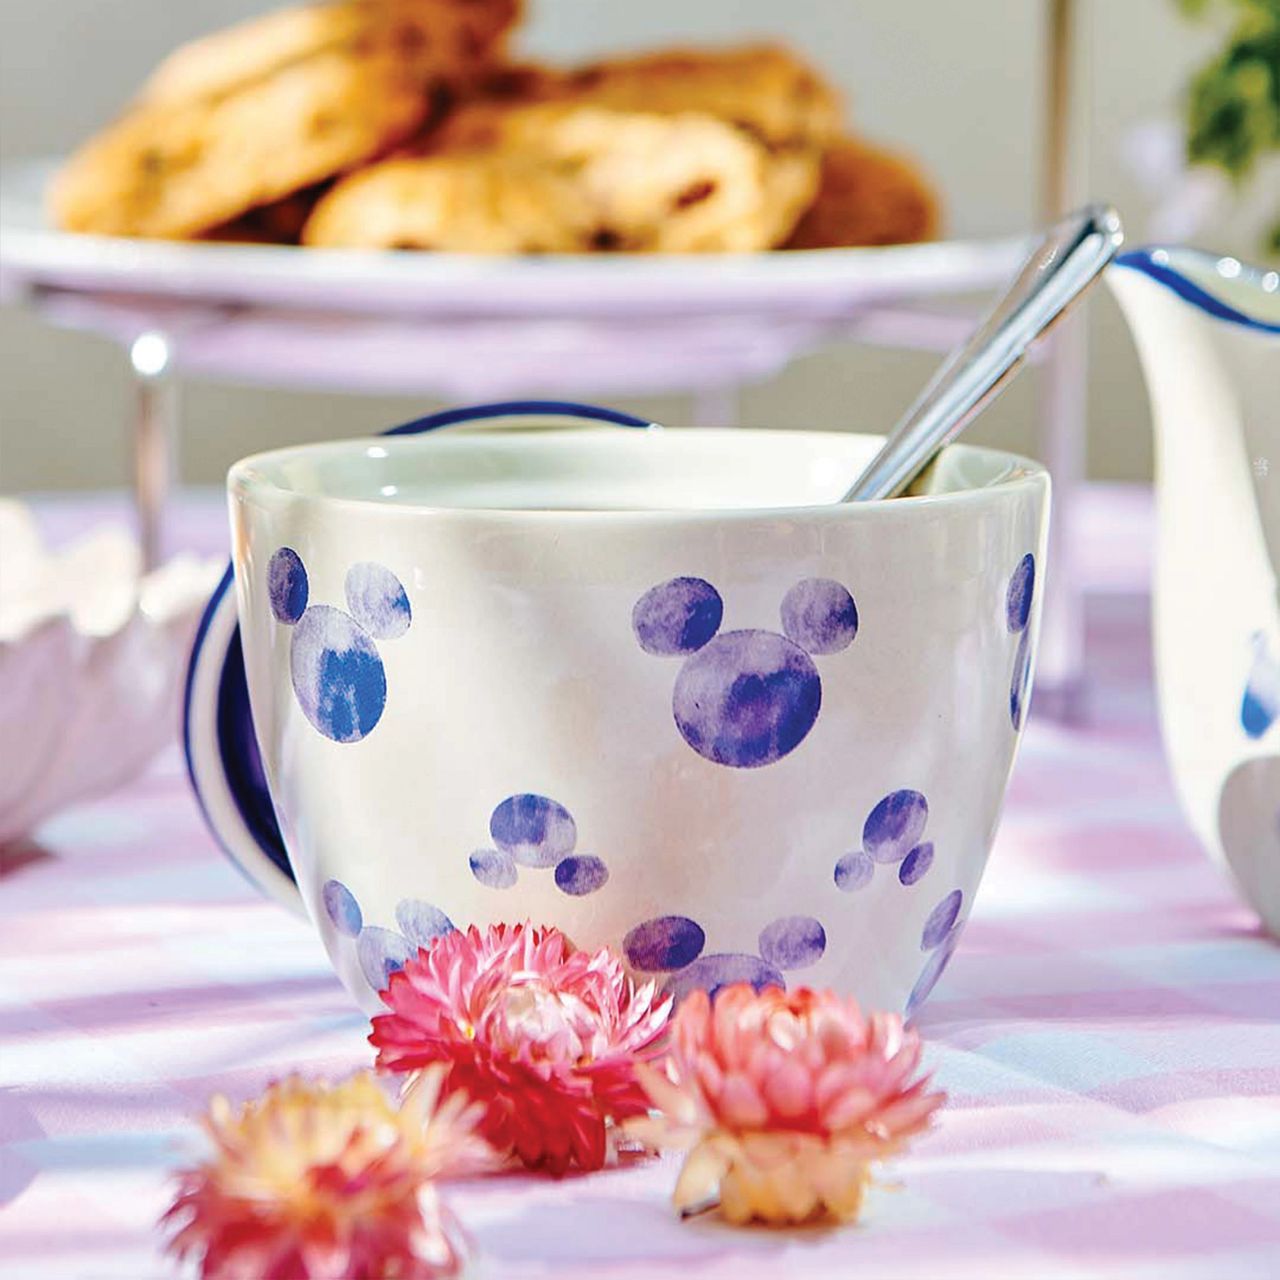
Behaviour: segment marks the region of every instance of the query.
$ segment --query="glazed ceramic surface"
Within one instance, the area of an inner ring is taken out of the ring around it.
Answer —
[[[830,505],[878,446],[872,437],[772,431],[622,431],[604,429],[378,439],[273,452],[237,464],[229,479],[236,585],[249,693],[264,770],[301,894],[345,983],[366,1006],[413,949],[454,926],[526,919],[562,926],[581,946],[619,946],[637,970],[663,976],[678,991],[736,980],[833,984],[880,1008],[919,1004],[945,966],[971,908],[995,829],[1026,706],[1039,610],[1049,480],[1041,470],[1010,456],[960,447],[946,453],[920,496],[866,505]]]
[[[1246,267],[1238,261],[1181,249],[1151,249],[1124,256],[1107,276],[1133,329],[1150,391],[1157,445],[1159,532],[1155,608],[1156,657],[1165,743],[1185,808],[1206,848],[1230,867],[1243,892],[1274,933],[1280,934],[1280,599],[1276,589],[1280,564],[1280,273]]]

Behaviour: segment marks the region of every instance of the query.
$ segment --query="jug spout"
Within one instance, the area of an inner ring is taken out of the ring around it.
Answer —
[[[1132,330],[1149,391],[1156,448],[1158,540],[1154,589],[1156,666],[1165,746],[1184,806],[1204,845],[1229,866],[1246,897],[1280,936],[1280,602],[1276,593],[1280,554],[1280,273],[1246,266],[1234,259],[1181,248],[1153,248],[1122,255],[1107,277]]]

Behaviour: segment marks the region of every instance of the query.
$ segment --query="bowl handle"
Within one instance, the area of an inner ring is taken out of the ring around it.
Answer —
[[[207,826],[231,861],[261,891],[300,915],[305,911],[274,810],[260,756],[249,703],[231,566],[227,567],[202,616],[189,660],[183,707],[183,743],[189,777]],[[613,409],[558,401],[514,401],[441,411],[388,430],[387,435],[420,434],[453,426],[500,427],[520,418],[555,418],[559,427],[573,423],[649,429],[653,424]]]

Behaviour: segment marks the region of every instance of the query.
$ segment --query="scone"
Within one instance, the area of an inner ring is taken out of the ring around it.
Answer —
[[[338,48],[383,49],[398,54],[414,69],[425,75],[483,61],[499,53],[502,39],[520,14],[520,0],[346,0],[281,9],[237,24],[181,46],[160,64],[143,86],[138,99],[149,104],[188,102],[200,98],[222,96],[301,59]]]
[[[855,138],[844,138],[824,155],[818,196],[798,224],[786,247],[799,248],[880,245],[927,240],[938,234],[939,204],[934,191],[910,160]]]
[[[238,217],[201,233],[200,239],[214,242],[251,243],[275,245],[295,245],[299,243],[303,227],[320,197],[331,184],[323,182],[293,192],[283,198],[250,209]]]
[[[706,115],[621,112],[590,106],[545,104],[508,109],[484,120],[485,130],[473,135],[466,126],[427,156],[386,161],[339,182],[318,204],[303,233],[304,243],[328,247],[413,248],[500,253],[611,251],[651,252],[746,251],[765,248],[784,240],[815,191],[816,170],[791,157],[780,163],[762,146],[732,126]]]
[[[303,244],[333,248],[438,250],[496,254],[572,252],[576,247],[572,220],[563,213],[569,188],[555,175],[504,156],[462,154],[390,159],[361,170],[341,182],[320,201],[303,229]]]
[[[378,157],[414,134],[445,107],[454,89],[477,73],[517,9],[516,0],[348,0],[344,3],[287,10],[201,40],[179,51],[156,73],[137,105],[71,157],[50,190],[50,207],[55,220],[66,229],[115,235],[184,238],[210,232],[254,209]]]
[[[66,229],[116,235],[174,238],[191,237],[381,153],[418,129],[429,108],[420,81],[397,55],[330,50],[291,65],[222,98],[137,108],[79,151],[56,178],[50,197],[54,217]]]
[[[599,61],[580,68],[547,88],[549,93],[569,96],[576,101],[614,108],[662,113],[689,111],[702,112],[735,124],[760,138],[768,147],[827,146],[839,135],[843,111],[839,95],[809,64],[786,49],[773,44],[752,44],[722,49],[677,48]]]
[[[578,186],[599,216],[591,219],[593,227],[605,229],[585,247],[637,251],[749,250],[770,247],[785,240],[817,193],[818,160],[806,147],[770,149],[729,123],[699,112],[666,113],[609,109],[575,102],[516,108],[494,114],[485,122],[468,123],[466,108],[443,129],[433,145],[440,149],[486,146],[523,156],[545,156],[548,162],[578,176]],[[667,231],[658,225],[665,219],[674,223]]]

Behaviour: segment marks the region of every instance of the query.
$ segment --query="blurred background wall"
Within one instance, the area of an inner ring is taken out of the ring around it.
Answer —
[[[907,4],[894,0],[645,0],[528,0],[532,13],[522,43],[527,53],[572,59],[607,49],[688,39],[725,40],[756,33],[784,36],[815,58],[847,91],[858,128],[914,151],[944,191],[950,232],[964,236],[1022,232],[1035,222],[1044,9],[1039,0],[937,0]],[[64,152],[115,112],[158,59],[182,40],[268,7],[270,0],[117,0],[52,0],[42,5],[0,0],[0,159]],[[129,393],[122,354],[100,338],[47,330],[31,314],[0,310],[0,491],[124,484]],[[1174,0],[1080,0],[1086,34],[1082,60],[1092,102],[1079,121],[1088,141],[1088,189],[1118,204],[1137,239],[1147,233],[1154,202],[1126,159],[1133,130],[1147,122],[1173,119],[1187,75],[1215,45],[1214,29],[1186,22]],[[188,383],[183,386],[182,474],[185,481],[217,482],[231,460],[257,449],[303,440],[365,433],[425,410],[425,404]],[[841,346],[806,360],[742,397],[741,420],[759,424],[878,428],[890,422],[926,377],[936,357]],[[1131,344],[1108,296],[1091,304],[1090,468],[1097,477],[1133,479],[1148,476],[1151,463],[1147,411]],[[979,438],[1035,453],[1034,386],[1024,378],[978,427]],[[1219,212],[1196,238],[1208,247],[1256,258],[1256,221],[1246,212]],[[632,404],[674,425],[690,420],[686,402],[649,400]]]

